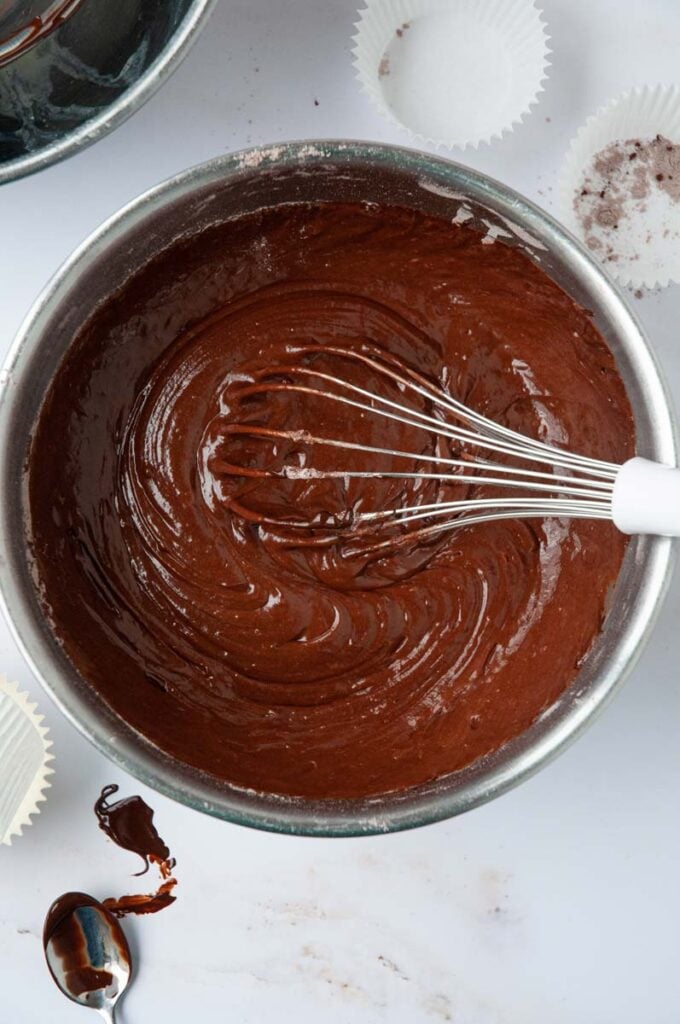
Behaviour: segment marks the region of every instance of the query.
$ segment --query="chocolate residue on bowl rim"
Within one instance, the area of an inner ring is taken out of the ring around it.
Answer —
[[[41,15],[34,17],[27,23],[0,39],[0,67],[7,65],[36,45],[50,34],[55,31],[73,15],[81,5],[84,0],[64,0],[54,5]]]

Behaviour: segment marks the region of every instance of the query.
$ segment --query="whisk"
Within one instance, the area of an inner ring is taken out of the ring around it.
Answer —
[[[449,446],[452,455],[422,454],[316,434],[312,429],[286,429],[260,423],[227,421],[222,428],[227,436],[253,439],[270,444],[275,451],[282,442],[364,454],[415,463],[416,469],[316,469],[306,464],[285,464],[277,468],[240,465],[221,458],[219,471],[226,476],[256,479],[279,478],[297,481],[391,479],[460,484],[482,489],[482,494],[460,498],[347,513],[341,516],[319,515],[311,518],[255,514],[238,501],[231,502],[235,512],[262,525],[307,533],[304,544],[327,543],[329,535],[347,530],[355,538],[373,538],[365,551],[393,547],[405,535],[375,541],[376,525],[408,526],[407,538],[425,539],[444,531],[497,520],[560,517],[613,521],[621,532],[680,536],[680,470],[636,456],[621,465],[570,452],[527,436],[491,420],[453,397],[444,389],[391,354],[367,345],[362,348],[308,344],[287,347],[292,360],[240,378],[234,397],[238,403],[280,393],[333,402],[366,416],[379,417],[422,430]],[[346,360],[366,377],[375,375],[389,384],[390,398],[313,364],[315,355]],[[405,403],[408,394],[427,406],[425,411]],[[501,491],[503,496],[489,495],[490,488]]]

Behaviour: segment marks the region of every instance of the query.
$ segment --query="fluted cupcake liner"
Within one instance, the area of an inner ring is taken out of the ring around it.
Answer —
[[[355,69],[363,89],[386,118],[408,130],[416,139],[445,147],[475,147],[509,132],[529,111],[542,90],[548,67],[548,37],[542,16],[532,0],[369,0],[359,13],[353,51]]]
[[[561,174],[559,196],[561,218],[621,284],[636,288],[664,287],[672,281],[680,282],[680,92],[677,85],[639,86],[609,102],[586,121],[572,142]]]
[[[30,701],[27,693],[20,691],[16,683],[10,682],[0,675],[0,844],[11,845],[13,838],[21,835],[23,828],[30,824],[32,816],[40,812],[39,804],[45,799],[45,791],[51,784],[48,777],[54,772],[50,762],[54,759],[50,749],[52,745],[42,715],[38,714],[36,704]]]

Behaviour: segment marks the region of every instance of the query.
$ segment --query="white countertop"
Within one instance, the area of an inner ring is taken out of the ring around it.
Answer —
[[[303,1024],[426,1024],[677,1024],[680,1014],[678,849],[680,845],[680,682],[678,678],[680,578],[676,579],[650,644],[627,685],[591,730],[551,766],[510,794],[458,819],[407,834],[360,840],[305,840],[262,834],[213,820],[159,797],[117,771],[60,717],[26,669],[4,625],[0,626],[1,670],[35,694],[49,719],[57,758],[54,785],[37,821],[12,848],[0,848],[0,1022],[68,1024],[91,1019],[57,992],[43,963],[39,931],[51,898],[72,887],[101,897],[129,891],[135,858],[113,847],[97,828],[91,806],[103,783],[120,782],[124,794],[141,792],[156,810],[156,824],[178,859],[178,902],[165,913],[127,923],[140,974],[122,1003],[121,1024],[200,1022]],[[0,228],[5,245],[0,256],[0,336],[6,345],[40,287],[79,241],[126,200],[172,173],[225,151],[265,141],[316,136],[355,137],[410,144],[407,136],[383,122],[360,93],[349,62],[354,6],[350,0],[221,0],[205,34],[167,86],[117,132],[64,164],[0,189]],[[501,143],[453,156],[500,178],[550,209],[560,161],[575,130],[603,101],[634,84],[679,78],[680,4],[675,0],[544,0],[554,52],[546,90],[530,117]],[[680,288],[633,300],[678,398],[680,394]]]

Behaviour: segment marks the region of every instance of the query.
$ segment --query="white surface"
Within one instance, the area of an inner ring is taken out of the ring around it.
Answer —
[[[43,964],[39,936],[45,911],[53,896],[72,887],[101,896],[129,891],[136,862],[97,831],[91,806],[102,784],[115,781],[127,792],[142,792],[156,809],[159,828],[178,858],[179,900],[173,908],[127,928],[139,960],[139,976],[122,1005],[121,1024],[185,1023],[274,1024],[429,1024],[676,1024],[680,1017],[678,848],[680,843],[680,682],[678,678],[680,582],[676,579],[650,645],[626,687],[592,729],[558,761],[511,794],[456,820],[404,835],[348,841],[299,840],[255,833],[203,817],[152,794],[114,770],[39,697],[54,733],[56,773],[48,801],[35,824],[11,849],[0,849],[0,1022],[67,1024],[91,1019],[57,992]],[[361,97],[350,66],[353,5],[345,0],[222,0],[202,40],[166,88],[114,135],[61,166],[0,190],[2,249],[0,322],[5,345],[40,287],[79,240],[125,200],[174,171],[225,150],[260,141],[318,135],[403,140]],[[559,164],[578,125],[610,96],[644,80],[672,80],[677,71],[680,9],[676,0],[548,0],[544,4],[555,51],[547,89],[528,120],[508,139],[465,158],[550,207]],[[679,289],[635,303],[676,392],[680,393]],[[3,628],[1,669],[40,695]]]

